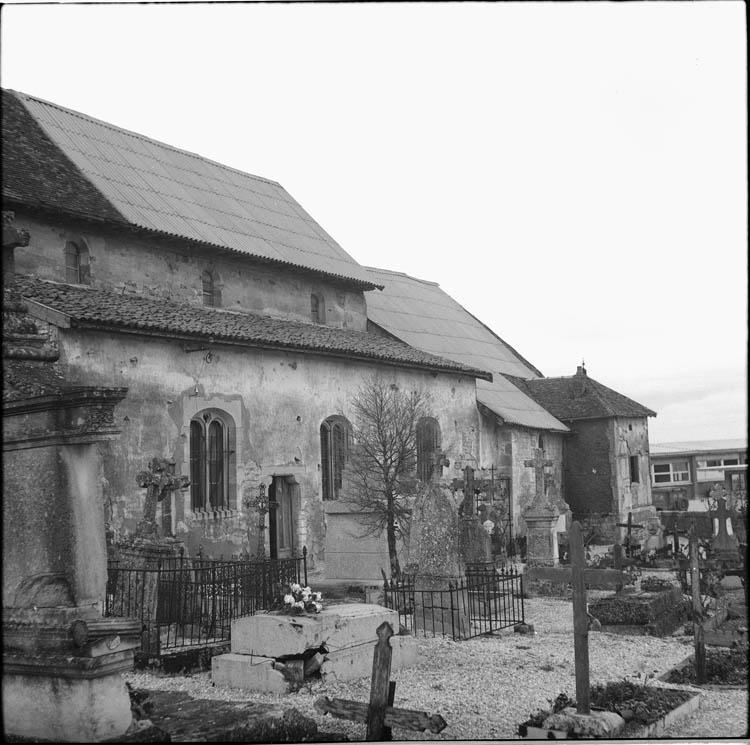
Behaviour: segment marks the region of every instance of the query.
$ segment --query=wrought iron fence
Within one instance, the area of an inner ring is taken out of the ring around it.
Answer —
[[[302,556],[287,559],[259,561],[249,560],[228,561],[199,558],[185,559],[179,557],[163,559],[156,568],[136,568],[117,561],[109,561],[105,615],[138,618],[143,625],[141,651],[151,657],[157,657],[179,648],[205,646],[229,640],[232,620],[272,608],[280,599],[284,585],[294,583],[307,584],[307,551],[304,547]]]
[[[399,612],[399,625],[415,634],[450,636],[453,640],[466,639],[489,633],[525,622],[524,613],[522,575],[515,570],[489,568],[469,568],[463,578],[446,582],[437,582],[434,587],[429,587],[427,581],[420,581],[419,588],[414,576],[407,576],[397,581],[384,581],[384,605]]]

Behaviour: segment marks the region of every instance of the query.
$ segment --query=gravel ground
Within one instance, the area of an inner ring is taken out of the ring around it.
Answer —
[[[535,625],[535,635],[519,635],[506,630],[496,635],[458,642],[442,638],[418,639],[419,661],[415,667],[395,672],[391,679],[396,681],[395,706],[441,714],[449,726],[438,735],[393,729],[394,739],[445,740],[490,739],[517,739],[517,725],[538,709],[545,708],[561,691],[575,696],[573,661],[572,603],[558,599],[535,598],[525,601],[527,623]],[[125,677],[133,686],[156,690],[181,690],[199,698],[276,703],[282,701],[315,719],[321,731],[343,733],[353,740],[364,740],[365,725],[319,715],[312,706],[316,698],[323,695],[367,702],[369,695],[370,677],[342,683],[311,682],[298,692],[284,696],[213,687],[209,672],[186,677],[162,677],[147,673],[130,673]],[[638,637],[592,632],[588,635],[591,684],[633,677],[640,672],[661,675],[692,653],[692,637]],[[674,724],[664,735],[674,738],[691,737],[705,738],[744,737],[748,735],[748,690],[702,691],[700,711]]]

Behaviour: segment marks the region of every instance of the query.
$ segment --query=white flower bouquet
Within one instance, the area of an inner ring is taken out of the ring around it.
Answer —
[[[319,613],[322,609],[322,593],[318,592],[313,592],[309,586],[303,587],[296,583],[288,585],[288,591],[283,597],[283,611],[288,614]]]

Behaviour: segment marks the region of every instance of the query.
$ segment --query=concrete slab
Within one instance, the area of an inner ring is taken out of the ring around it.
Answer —
[[[291,686],[282,673],[273,667],[274,660],[270,658],[251,655],[229,653],[213,657],[211,675],[212,682],[218,687],[232,687],[247,690],[277,693],[288,693]]]
[[[327,654],[320,670],[324,680],[342,681],[371,676],[375,641],[338,650]],[[417,646],[415,638],[411,636],[395,636],[390,639],[392,649],[391,672],[415,665],[417,661]]]
[[[361,603],[353,603],[328,607],[314,616],[302,615],[298,616],[267,614],[258,614],[233,621],[231,631],[231,651],[236,654],[252,654],[275,658],[287,655],[301,654],[306,650],[324,646],[330,652],[376,639],[376,629],[385,621],[389,622],[396,632],[398,628],[398,612],[379,606]]]

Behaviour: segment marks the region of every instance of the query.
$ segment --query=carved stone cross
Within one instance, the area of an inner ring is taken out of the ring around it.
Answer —
[[[154,457],[148,464],[149,471],[142,471],[137,474],[136,479],[138,486],[147,490],[143,516],[136,529],[136,536],[140,538],[157,538],[156,510],[157,502],[161,502],[167,495],[175,491],[185,489],[191,484],[186,476],[178,476],[174,475],[175,462],[164,458]]]
[[[544,458],[544,451],[538,448],[534,450],[534,458],[523,461],[526,468],[534,468],[535,478],[535,494],[533,502],[536,505],[542,505],[547,501],[546,496],[546,491],[545,468],[550,468],[554,465],[553,461]]]

